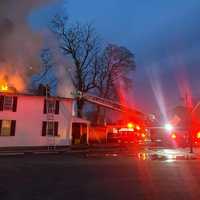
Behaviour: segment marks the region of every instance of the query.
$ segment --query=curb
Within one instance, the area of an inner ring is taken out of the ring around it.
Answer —
[[[0,153],[0,157],[3,156],[1,157],[6,156],[12,156],[23,155],[26,153],[22,152],[7,152],[3,153]]]

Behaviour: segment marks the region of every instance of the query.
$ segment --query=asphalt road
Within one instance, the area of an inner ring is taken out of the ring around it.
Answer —
[[[143,161],[136,158],[123,156],[109,157],[102,157],[88,158],[80,156],[78,157],[66,155],[24,155],[26,156],[4,157],[0,157],[0,200],[77,200],[105,200],[109,199],[132,200],[143,200],[147,199],[154,200],[160,199],[165,200],[188,200],[192,199],[196,200],[200,200],[200,160],[195,160],[175,161],[147,160]]]

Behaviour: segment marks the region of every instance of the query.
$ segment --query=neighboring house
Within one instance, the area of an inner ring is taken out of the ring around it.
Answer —
[[[87,143],[88,139],[88,122],[84,120],[73,117],[73,99],[70,98],[54,97],[37,96],[25,94],[10,93],[6,93],[0,92],[0,147],[20,147],[63,146],[67,146],[72,144],[83,143]],[[72,135],[72,127],[76,127]],[[80,127],[84,127],[84,129]]]

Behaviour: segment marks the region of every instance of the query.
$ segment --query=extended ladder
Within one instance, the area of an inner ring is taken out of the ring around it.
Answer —
[[[111,100],[99,97],[85,93],[79,92],[78,92],[74,95],[79,98],[82,98],[87,101],[104,107],[117,111],[122,112],[124,112],[130,115],[137,116],[135,117],[140,117],[144,118],[146,115],[143,113],[135,109],[130,108],[122,104],[117,103]]]

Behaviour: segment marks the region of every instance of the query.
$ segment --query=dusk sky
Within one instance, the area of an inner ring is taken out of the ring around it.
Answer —
[[[114,43],[125,46],[131,50],[135,54],[137,67],[136,71],[133,78],[135,87],[132,96],[138,108],[148,112],[156,111],[163,106],[166,105],[170,108],[179,103],[188,89],[196,99],[200,96],[199,86],[200,82],[199,76],[200,74],[200,28],[199,24],[200,20],[200,0],[170,0],[166,1],[156,0],[149,1],[141,0],[103,0],[99,1],[95,0],[68,0],[59,2],[33,11],[29,18],[33,27],[36,30],[44,29],[53,15],[60,12],[67,12],[70,21],[92,22],[103,40],[108,43]]]

